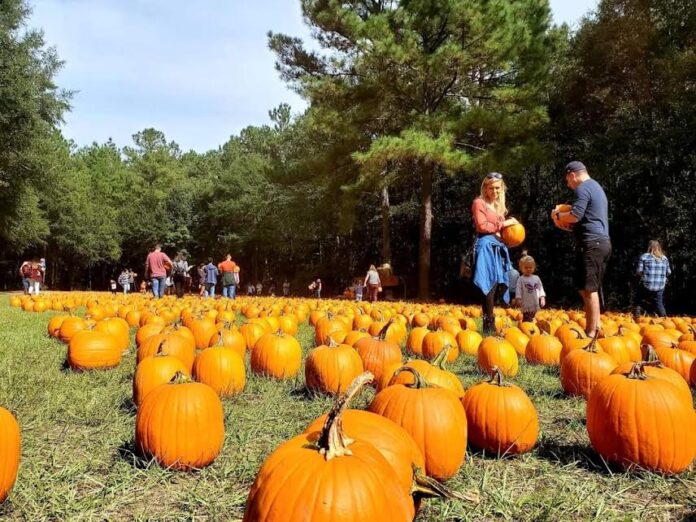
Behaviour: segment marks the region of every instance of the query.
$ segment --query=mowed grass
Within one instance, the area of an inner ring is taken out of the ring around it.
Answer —
[[[67,346],[48,337],[45,326],[53,313],[28,313],[9,307],[7,295],[0,297],[0,404],[16,414],[22,429],[22,458],[17,482],[7,501],[0,506],[0,517],[9,520],[161,520],[168,519],[233,520],[242,518],[247,492],[263,460],[279,444],[298,433],[330,407],[331,399],[305,392],[303,371],[295,380],[280,382],[254,376],[249,370],[246,391],[224,402],[226,434],[223,450],[212,466],[196,472],[186,473],[165,470],[134,453],[135,412],[131,402],[133,373],[135,364],[134,347],[116,370],[75,373],[64,368]],[[692,470],[674,478],[648,473],[627,473],[607,464],[591,449],[585,427],[585,401],[562,395],[557,370],[523,364],[515,382],[528,393],[539,413],[541,430],[537,447],[528,455],[502,459],[469,449],[463,468],[447,485],[459,491],[479,490],[482,501],[478,505],[457,501],[426,500],[417,519],[423,521],[462,520],[675,520],[696,519],[696,472]],[[461,358],[449,367],[458,374],[467,388],[484,378],[472,358]],[[313,329],[305,324],[297,335],[306,352],[313,346]],[[366,407],[374,394],[367,390],[353,407]]]

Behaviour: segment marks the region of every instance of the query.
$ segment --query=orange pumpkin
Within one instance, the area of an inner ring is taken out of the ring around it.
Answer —
[[[254,373],[279,379],[293,378],[299,370],[302,360],[302,352],[300,344],[294,337],[290,336],[280,330],[276,333],[267,333],[260,337],[252,349],[251,354],[251,368]]]
[[[544,333],[531,336],[525,350],[525,358],[531,364],[537,364],[549,366],[556,366],[560,365],[560,354],[563,347],[560,341],[554,336]]]
[[[152,456],[165,468],[180,470],[189,470],[202,468],[212,463],[221,450],[224,439],[224,417],[222,405],[216,393],[207,385],[190,381],[183,373],[177,373],[170,383],[158,386],[145,396],[138,411],[136,421],[135,442],[140,452],[145,456]]]
[[[363,439],[350,440],[344,433],[343,414],[344,406],[357,389],[353,387],[337,401],[325,420],[322,430],[299,435],[277,447],[262,465],[250,490],[243,521],[290,522],[331,520],[336,522],[379,521],[411,521],[415,515],[415,508],[409,494],[404,488],[404,479],[396,474],[393,466],[373,444]]]
[[[506,246],[511,247],[517,247],[523,243],[526,235],[525,229],[522,224],[517,223],[509,226],[502,229],[501,233],[502,239]]]
[[[467,422],[464,410],[455,393],[443,388],[428,386],[418,371],[404,366],[400,371],[407,371],[413,374],[415,381],[413,385],[394,384],[377,393],[368,409],[373,412],[385,416],[404,428],[413,438],[425,457],[426,475],[442,480],[450,478],[456,474],[465,460],[467,437]]]
[[[571,351],[561,360],[560,373],[561,384],[564,391],[571,395],[581,395],[587,400],[593,388],[604,378],[611,374],[617,366],[617,362],[609,355],[599,349],[594,339],[587,347]]]
[[[177,334],[157,334],[148,338],[137,348],[136,359],[138,363],[149,357],[153,357],[163,348],[167,354],[178,358],[182,361],[190,373],[195,357],[195,348],[190,341],[184,337]]]
[[[137,365],[133,379],[133,401],[136,406],[139,406],[146,395],[156,387],[170,382],[175,375],[179,372],[189,377],[190,371],[182,361],[178,358],[167,354],[165,350],[161,348],[155,356],[146,358]]]
[[[12,488],[16,480],[19,466],[21,451],[21,438],[19,425],[13,414],[4,408],[0,407],[0,503],[4,502]]]
[[[386,330],[386,326],[377,337],[364,338],[357,341],[354,346],[363,362],[363,366],[365,370],[370,372],[375,376],[375,380],[380,380],[385,367],[390,364],[402,361],[401,351],[398,344],[385,340]]]
[[[519,364],[517,354],[513,346],[503,338],[490,336],[483,340],[479,349],[477,358],[479,367],[484,373],[489,374],[492,372],[494,367],[499,368],[503,375],[509,377],[514,377],[518,372],[518,366]]]
[[[354,380],[364,371],[362,360],[353,347],[345,344],[338,345],[329,336],[329,344],[316,347],[309,352],[305,361],[305,380],[308,389],[324,393],[337,394],[344,392]]]
[[[669,474],[679,473],[690,466],[696,455],[696,413],[691,404],[685,402],[675,386],[661,379],[648,376],[643,370],[645,363],[636,363],[627,375],[613,374],[600,381],[593,390],[587,403],[587,430],[593,448],[606,459],[628,467],[637,466],[643,469]]]
[[[518,454],[530,451],[536,443],[539,429],[537,412],[528,396],[521,388],[503,381],[503,376],[499,369],[494,368],[490,379],[482,382],[471,387],[461,400],[466,413],[469,443],[474,446],[497,455]]]
[[[422,355],[427,359],[433,359],[437,357],[441,351],[446,350],[447,352],[447,361],[451,362],[455,361],[459,354],[458,345],[454,335],[444,330],[430,331],[424,337],[422,343]]]
[[[458,377],[453,373],[445,369],[445,363],[447,359],[447,354],[443,349],[431,363],[423,360],[415,360],[409,361],[403,366],[413,368],[418,371],[426,382],[430,385],[438,386],[449,390],[456,394],[460,399],[465,393],[464,387]],[[413,375],[407,372],[401,372],[391,380],[391,384],[400,384],[409,385],[414,383],[415,379]]]
[[[71,338],[68,349],[67,357],[67,361],[70,367],[75,370],[105,369],[115,367],[120,363],[122,355],[122,349],[117,338],[111,334],[95,331],[86,330],[77,333]]]
[[[216,346],[203,351],[198,354],[193,363],[192,373],[195,380],[208,385],[221,397],[231,396],[241,392],[244,388],[246,382],[245,365],[244,361],[236,351],[224,346]]]

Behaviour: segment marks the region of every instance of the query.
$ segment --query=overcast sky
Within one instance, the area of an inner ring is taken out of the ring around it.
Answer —
[[[280,80],[274,68],[274,56],[268,48],[266,34],[270,30],[308,39],[308,30],[302,21],[299,0],[200,0],[196,2],[177,0],[28,0],[34,11],[28,25],[44,30],[47,43],[56,47],[60,58],[66,62],[56,81],[61,87],[76,91],[63,129],[64,135],[81,146],[111,138],[120,146],[131,144],[133,134],[147,127],[160,129],[185,150],[193,149],[201,152],[218,147],[247,125],[259,125],[269,122],[268,111],[282,102],[289,103],[295,112],[302,112],[305,103]],[[597,0],[551,0],[554,21],[574,26],[583,15],[596,7]]]

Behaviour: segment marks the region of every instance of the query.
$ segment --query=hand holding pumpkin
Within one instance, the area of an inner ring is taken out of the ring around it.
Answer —
[[[572,231],[573,222],[568,221],[567,216],[571,210],[572,206],[568,204],[559,204],[551,210],[551,218],[555,226],[560,229],[566,231]]]

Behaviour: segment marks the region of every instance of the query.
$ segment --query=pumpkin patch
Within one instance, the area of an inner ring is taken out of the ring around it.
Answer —
[[[187,297],[181,300],[55,292],[41,297],[46,306],[37,310],[32,298],[19,297],[13,313],[43,321],[39,330],[52,350],[64,353],[64,370],[57,359],[55,380],[108,382],[111,374],[123,375],[128,383],[121,406],[105,403],[104,411],[115,408],[99,428],[107,434],[115,416],[134,427],[128,436],[131,449],[123,461],[160,469],[172,482],[180,471],[215,476],[247,458],[249,446],[255,448],[238,517],[273,520],[280,502],[296,502],[300,513],[320,513],[333,502],[354,502],[346,520],[360,520],[389,512],[392,519],[429,518],[440,506],[454,501],[473,508],[491,501],[476,481],[465,478],[495,458],[514,471],[518,459],[545,459],[544,429],[562,441],[568,428],[562,423],[569,410],[579,423],[572,437],[585,441],[587,456],[633,472],[641,469],[694,481],[692,466],[696,451],[690,449],[695,414],[691,389],[694,366],[689,336],[692,319],[684,317],[672,322],[637,323],[624,314],[603,315],[603,335],[591,340],[584,335],[582,314],[546,309],[535,322],[524,323],[514,310],[495,310],[499,335],[483,338],[478,307],[399,302],[363,303],[329,300],[239,298],[233,302]],[[351,488],[390,491],[390,498],[368,503],[348,499],[347,492],[316,483],[314,497],[307,490],[316,473],[352,475]],[[23,479],[11,465],[0,478],[10,500]],[[619,398],[644,392],[645,414],[627,408]],[[636,415],[633,427],[599,419],[624,419]],[[648,415],[665,419],[658,428],[647,424]],[[0,453],[5,436],[16,455],[17,441],[0,433]],[[297,467],[290,475],[281,472],[280,462]],[[316,412],[327,411],[331,399],[338,405],[330,413],[318,417]],[[277,520],[292,520],[295,515],[282,511]],[[636,356],[649,360],[634,365]],[[615,402],[603,398],[610,392]],[[375,377],[362,376],[368,369]]]

